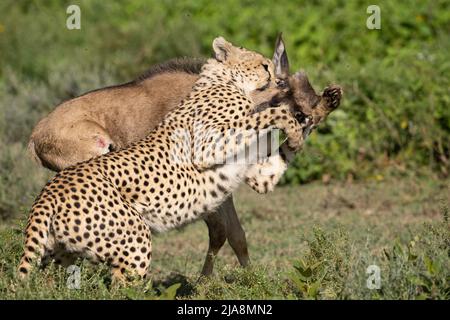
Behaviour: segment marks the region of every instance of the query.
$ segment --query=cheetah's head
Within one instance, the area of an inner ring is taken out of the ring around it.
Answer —
[[[237,47],[233,45],[222,37],[219,37],[213,40],[213,47],[216,60],[223,65],[232,78],[232,81],[241,89],[248,93],[254,90],[260,90],[262,91],[270,87],[276,86],[275,66],[271,60],[258,53],[243,48]]]

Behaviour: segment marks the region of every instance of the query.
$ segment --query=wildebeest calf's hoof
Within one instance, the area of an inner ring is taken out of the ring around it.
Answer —
[[[332,85],[324,89],[322,96],[324,100],[325,98],[326,105],[330,110],[334,110],[335,109],[339,106],[343,91],[342,88],[336,85]]]

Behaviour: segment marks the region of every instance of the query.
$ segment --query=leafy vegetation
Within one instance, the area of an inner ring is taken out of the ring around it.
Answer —
[[[406,244],[396,239],[393,246],[385,248],[375,258],[380,265],[376,265],[380,271],[380,288],[371,294],[369,290],[356,289],[352,284],[357,283],[364,285],[364,278],[361,273],[355,277],[355,262],[357,268],[361,270],[361,262],[364,258],[360,260],[352,259],[351,244],[348,239],[348,233],[344,233],[341,229],[333,232],[327,233],[320,229],[314,230],[314,238],[308,241],[310,251],[306,256],[298,261],[295,266],[295,272],[291,277],[296,287],[299,298],[317,299],[321,298],[334,299],[364,298],[379,299],[439,299],[448,300],[450,296],[449,275],[449,261],[447,255],[449,240],[448,223],[424,224],[421,231],[421,236],[417,235]],[[369,277],[366,273],[365,278]]]

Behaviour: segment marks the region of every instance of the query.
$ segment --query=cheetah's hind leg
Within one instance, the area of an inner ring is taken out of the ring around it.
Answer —
[[[81,257],[76,254],[68,252],[62,244],[56,244],[52,251],[46,252],[42,259],[41,263],[40,268],[43,269],[49,265],[52,261],[56,264],[66,268],[70,266],[75,264],[76,260]]]

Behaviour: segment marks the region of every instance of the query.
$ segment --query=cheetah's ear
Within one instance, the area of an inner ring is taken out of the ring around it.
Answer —
[[[286,51],[284,42],[282,38],[282,34],[281,31],[278,35],[276,42],[273,58],[272,60],[275,66],[275,74],[278,78],[283,79],[287,79],[289,76],[289,63],[287,53]]]
[[[222,62],[226,61],[229,56],[231,53],[233,46],[230,42],[228,42],[222,37],[218,37],[214,39],[213,44],[213,49],[215,54],[215,58],[219,61]]]

